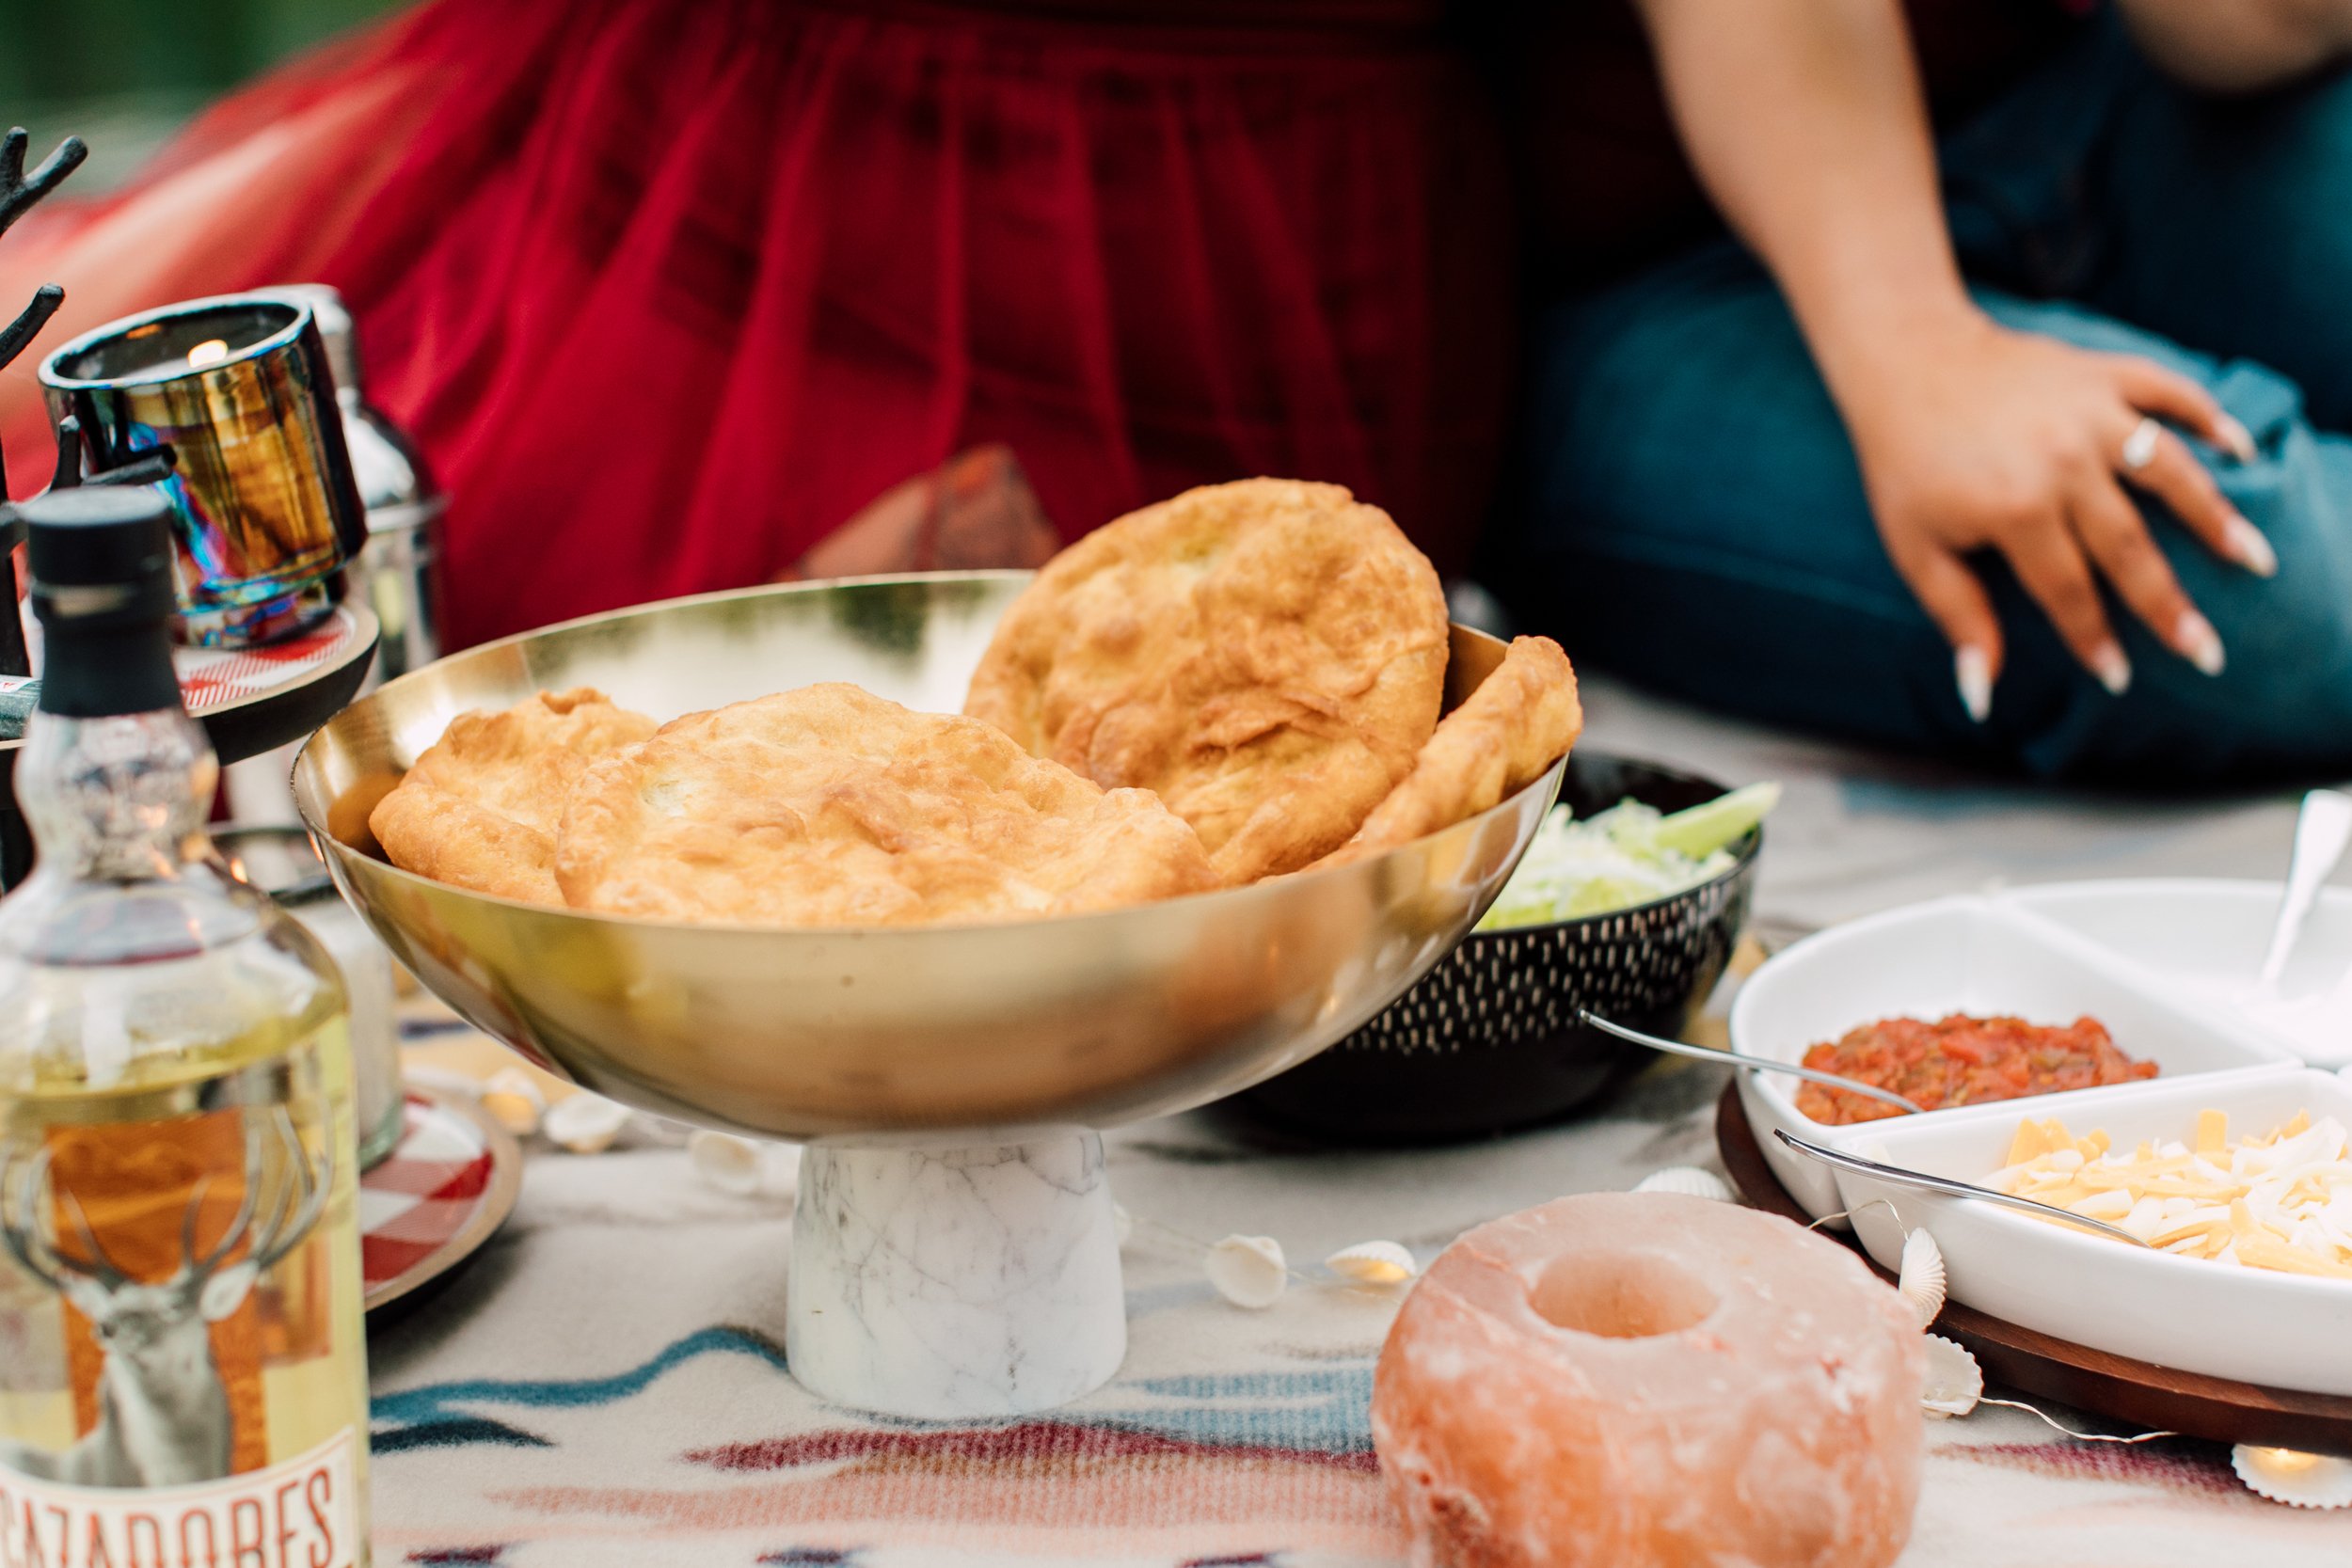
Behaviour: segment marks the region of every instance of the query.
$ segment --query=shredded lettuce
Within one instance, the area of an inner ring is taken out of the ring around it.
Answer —
[[[1493,930],[1579,918],[1639,905],[1683,892],[1726,871],[1736,863],[1729,847],[1758,824],[1778,801],[1780,785],[1756,784],[1670,816],[1630,798],[1579,822],[1565,804],[1555,806],[1541,823],[1520,864],[1476,928]]]

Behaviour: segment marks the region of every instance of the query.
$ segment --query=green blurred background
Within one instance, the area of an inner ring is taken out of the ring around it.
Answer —
[[[81,134],[93,149],[90,163],[72,182],[75,194],[88,195],[119,182],[185,118],[228,88],[297,52],[394,8],[397,0],[0,0],[0,125],[24,124],[32,134],[37,158],[68,134]]]

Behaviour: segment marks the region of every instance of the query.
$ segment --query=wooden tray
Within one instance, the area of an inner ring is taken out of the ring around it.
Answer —
[[[1982,1365],[1988,1378],[2122,1423],[2233,1443],[2243,1442],[2352,1455],[2352,1398],[2299,1393],[2178,1371],[2103,1353],[2024,1328],[1950,1301],[1932,1330],[1967,1347]],[[1716,1118],[1717,1146],[1733,1181],[1752,1205],[1804,1225],[1812,1218],[1783,1188],[1759,1148],[1734,1084],[1725,1087]],[[1826,1229],[1820,1233],[1862,1252],[1851,1233]],[[1891,1282],[1894,1276],[1863,1255],[1875,1272]]]

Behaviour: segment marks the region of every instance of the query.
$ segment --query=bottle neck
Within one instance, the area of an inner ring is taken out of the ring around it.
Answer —
[[[45,686],[43,707],[31,718],[15,772],[16,793],[36,844],[40,872],[45,876],[120,882],[178,878],[183,866],[207,858],[206,826],[219,771],[207,736],[178,704],[135,713],[79,718],[49,711]]]

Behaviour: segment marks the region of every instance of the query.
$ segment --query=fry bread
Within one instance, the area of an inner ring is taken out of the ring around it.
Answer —
[[[553,875],[555,834],[566,791],[591,761],[649,737],[657,727],[650,718],[616,706],[595,689],[580,688],[559,693],[540,692],[503,711],[473,710],[459,715],[369,816],[369,826],[392,863],[406,870],[478,892],[552,905],[564,902]]]
[[[1574,744],[1583,721],[1573,670],[1559,644],[1545,637],[1519,637],[1511,643],[1502,661],[1459,706],[1440,721],[1405,781],[1376,806],[1347,844],[1319,863],[1339,864],[1392,848],[1486,811],[1535,779]]]
[[[916,713],[844,683],[808,687],[675,720],[644,744],[596,763],[573,790],[560,831],[555,875],[574,908],[677,921],[793,927],[871,927],[1039,917],[1144,902],[1221,885],[1193,831],[1143,790],[1104,790],[1057,764],[1030,757],[998,729],[967,718]]]
[[[1235,883],[1302,866],[1341,845],[1409,770],[1438,717],[1448,649],[1447,610],[1436,571],[1385,514],[1335,485],[1260,479],[1199,488],[1113,521],[1057,555],[1006,614],[972,681],[964,711],[999,727],[1033,754],[1059,762],[1107,788],[1150,788],[1198,832],[1222,877]]]

